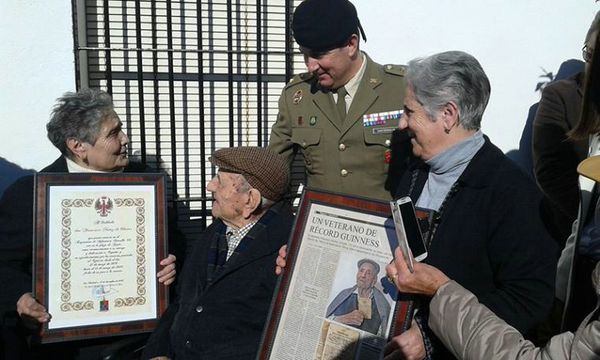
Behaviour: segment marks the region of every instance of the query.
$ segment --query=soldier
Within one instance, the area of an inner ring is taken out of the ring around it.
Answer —
[[[360,35],[366,40],[354,6],[347,0],[305,0],[296,8],[292,23],[293,35],[303,54],[308,71],[293,78],[284,89],[280,98],[278,118],[272,129],[269,148],[285,156],[290,164],[298,149],[303,153],[308,186],[316,188],[387,200],[392,197],[385,187],[391,160],[392,133],[396,128],[401,115],[406,83],[404,79],[405,66],[395,65],[378,65],[359,49]]]

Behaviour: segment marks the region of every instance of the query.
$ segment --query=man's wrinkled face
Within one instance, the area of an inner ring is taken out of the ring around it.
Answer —
[[[351,58],[349,55],[347,46],[338,48],[325,52],[314,52],[301,46],[300,49],[304,56],[304,60],[308,71],[312,73],[318,78],[318,82],[321,87],[325,89],[336,89],[346,84],[351,78],[350,74],[351,68]]]
[[[102,122],[94,144],[84,143],[86,148],[84,161],[88,167],[95,170],[109,172],[121,170],[128,165],[127,147],[129,140],[127,136],[122,130],[122,124],[116,112],[112,111],[107,114]]]
[[[218,170],[218,172],[207,185],[207,190],[213,193],[213,198],[212,213],[213,217],[218,218],[229,225],[234,225],[239,224],[240,220],[243,220],[243,212],[244,206],[248,200],[249,193],[249,189],[246,182],[240,174],[226,172]]]
[[[416,98],[410,83],[406,91],[404,102],[404,111],[399,123],[399,129],[408,129],[408,132],[411,137],[412,149],[414,155],[424,160],[429,160],[443,150],[442,140],[444,136],[444,129],[441,121],[434,121],[419,102]]]
[[[375,284],[377,279],[377,274],[376,269],[372,264],[368,262],[364,262],[359,268],[356,276],[357,286],[360,289],[368,289],[372,288]]]

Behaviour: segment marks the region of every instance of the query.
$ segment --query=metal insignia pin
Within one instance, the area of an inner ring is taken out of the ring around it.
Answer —
[[[311,126],[314,126],[315,125],[317,121],[317,117],[315,116],[311,116],[309,122]]]
[[[378,79],[374,78],[370,78],[370,80],[369,80],[371,84],[374,84],[378,82]]]
[[[300,103],[302,99],[303,95],[303,91],[301,90],[299,90],[295,92],[293,96],[293,103],[296,105]]]

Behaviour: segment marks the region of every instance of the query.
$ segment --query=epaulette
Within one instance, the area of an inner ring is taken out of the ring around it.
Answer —
[[[406,72],[406,66],[403,65],[388,64],[384,65],[384,72],[400,76],[404,76]]]
[[[315,75],[311,72],[304,72],[306,73],[301,73],[296,75],[291,79],[290,80],[286,86],[287,87],[293,86],[293,85],[304,82],[308,81]]]

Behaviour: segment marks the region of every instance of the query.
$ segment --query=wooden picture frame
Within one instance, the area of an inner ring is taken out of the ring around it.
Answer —
[[[105,173],[65,174],[39,173],[35,178],[34,296],[51,314],[50,322],[43,323],[38,341],[42,343],[58,342],[151,331],[156,325],[161,314],[166,310],[168,299],[166,288],[158,283],[156,276],[160,260],[166,257],[167,219],[165,193],[165,175],[159,174]]]
[[[328,192],[305,189],[301,199],[287,252],[287,263],[281,278],[261,344],[258,359],[292,358],[297,359],[378,359],[389,339],[411,327],[413,302],[399,295],[395,287],[385,276],[385,267],[393,258],[393,251],[398,245],[389,202],[373,200]],[[378,270],[369,301],[357,300],[363,319],[361,326],[344,324],[343,315],[335,315],[345,302],[350,301],[351,293],[364,286],[361,273],[366,263],[374,263],[365,269]]]

